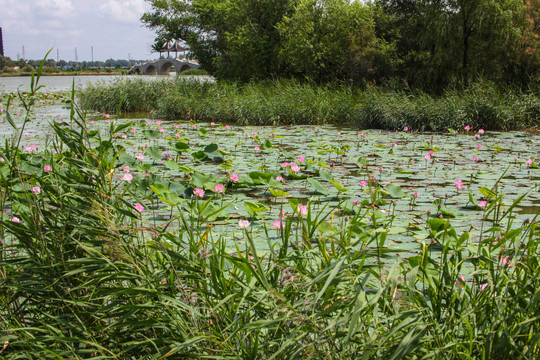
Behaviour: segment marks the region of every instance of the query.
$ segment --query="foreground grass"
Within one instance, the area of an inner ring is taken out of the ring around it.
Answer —
[[[401,129],[406,126],[417,131],[445,131],[449,129],[461,129],[467,125],[488,130],[518,130],[538,127],[540,123],[540,99],[536,94],[510,91],[501,92],[489,84],[477,84],[464,91],[448,91],[440,97],[369,87],[365,90],[344,86],[331,87],[302,84],[292,81],[243,85],[179,78],[175,80],[166,79],[158,82],[146,82],[140,79],[126,78],[110,84],[100,83],[89,86],[82,90],[79,97],[82,105],[95,110],[109,112],[116,111],[123,97],[122,111],[152,111],[156,117],[166,119],[200,119],[207,121],[256,125],[319,124],[337,124],[362,128]]]
[[[333,208],[300,207],[278,224],[278,240],[269,244],[269,250],[262,255],[254,245],[254,233],[245,221],[238,224],[243,241],[230,253],[224,238],[212,232],[211,216],[220,213],[220,198],[201,199],[194,194],[175,199],[161,189],[157,192],[179,210],[176,227],[153,227],[142,221],[142,211],[126,187],[113,174],[123,147],[115,140],[125,127],[112,121],[106,135],[90,131],[83,114],[73,107],[70,122],[52,124],[55,138],[39,153],[22,152],[19,135],[0,147],[1,219],[0,224],[0,338],[3,358],[91,358],[95,359],[164,358],[378,358],[383,359],[428,358],[521,358],[534,359],[540,355],[540,269],[538,261],[540,238],[537,216],[521,224],[513,224],[512,210],[523,198],[504,205],[504,196],[493,186],[484,209],[484,229],[478,236],[466,231],[458,233],[448,218],[427,219],[426,230],[433,243],[424,243],[418,255],[386,267],[374,260],[382,255],[388,235],[377,224],[376,202],[384,191],[374,187],[370,204],[352,210],[342,203]],[[34,87],[30,95],[19,100],[29,107],[22,125],[13,123],[17,135],[23,134],[35,95]],[[315,231],[325,220],[330,222],[330,230],[320,235]],[[335,213],[349,216],[347,222],[332,222]]]

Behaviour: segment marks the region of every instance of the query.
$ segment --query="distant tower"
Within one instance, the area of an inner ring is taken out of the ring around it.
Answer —
[[[93,46],[91,46],[91,61],[94,62],[94,57]]]
[[[23,60],[26,59],[25,48],[23,44],[22,49],[22,58]]]
[[[2,29],[0,26],[0,56],[4,56],[3,37],[2,33]]]
[[[78,62],[78,59],[77,48],[75,48],[75,62]]]
[[[56,60],[58,63],[59,59],[59,49],[57,49],[57,55]]]

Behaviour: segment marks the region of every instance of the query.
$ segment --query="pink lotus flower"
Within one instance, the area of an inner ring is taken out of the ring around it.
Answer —
[[[455,185],[458,190],[461,190],[463,187],[463,185],[460,179],[456,179],[454,182]]]
[[[210,124],[211,126],[215,126],[215,122],[211,122]]]
[[[257,135],[257,131],[252,131],[252,135]]]
[[[50,165],[45,165],[44,167],[44,171],[46,172],[50,172],[52,171],[52,167],[48,166]]]
[[[478,206],[482,209],[485,209],[487,205],[487,201],[483,200],[482,201],[481,200],[479,204],[478,202]]]
[[[141,161],[144,160],[144,156],[142,153],[138,155],[137,154],[136,158]]]
[[[478,142],[477,147],[479,150],[482,146],[482,144],[480,143],[479,144]]]
[[[225,189],[224,191],[224,186],[221,184],[216,184],[214,190],[214,192],[219,193],[224,193]]]
[[[136,210],[140,213],[145,210],[144,206],[139,203],[136,203],[134,206]]]
[[[298,159],[297,159],[299,163],[304,163],[305,159],[304,157],[298,157]]]
[[[129,173],[130,171],[130,167],[129,166],[125,166],[123,169],[124,172]]]
[[[132,178],[133,180],[133,175],[129,173],[125,173],[122,178],[122,180],[127,181],[129,183],[131,183]]]
[[[287,162],[283,162],[282,165],[283,168],[285,168],[291,164]]]
[[[225,129],[230,129],[230,126],[229,125],[225,125]]]
[[[161,121],[156,121],[156,125],[158,125],[158,127],[161,123]]]
[[[285,222],[282,221],[278,219],[273,222],[273,227],[277,229],[284,229],[285,227]]]
[[[362,187],[366,187],[368,185],[366,181],[362,180],[361,182],[360,180],[360,184]]]
[[[38,194],[42,191],[41,190],[39,186],[36,186],[32,187],[32,191],[34,194]]]
[[[234,174],[231,174],[229,178],[234,182],[238,182],[239,180],[239,179],[238,175],[233,173]]]
[[[426,154],[425,157],[426,160],[431,160],[431,158],[432,158],[430,154]]]
[[[16,223],[20,223],[21,222],[19,218],[15,217],[13,217],[9,220]]]
[[[407,132],[409,129],[406,125],[403,129],[403,131]]]
[[[418,198],[418,192],[416,192],[411,196],[415,199]]]
[[[192,124],[192,128],[195,129],[196,129],[196,124]]]
[[[531,165],[533,164],[533,160],[530,158],[526,160],[526,164]]]
[[[163,132],[164,134],[165,130],[164,128],[160,128],[159,130],[162,134]]]
[[[354,202],[353,200],[353,205],[356,206],[359,204],[359,200],[355,200]]]
[[[473,156],[473,161],[478,162],[479,160],[479,158],[475,156],[474,158]]]
[[[301,170],[299,166],[293,162],[289,165],[291,166],[291,170],[296,173],[300,172]]]
[[[174,129],[176,129],[180,128],[179,127],[178,123],[177,125],[176,123],[174,127],[176,128]]]
[[[260,151],[260,147],[259,146],[255,146],[254,149],[255,152],[259,152]]]
[[[470,131],[471,129],[471,128],[468,124],[467,127],[466,125],[464,129],[467,131]]]
[[[299,215],[306,216],[308,213],[308,209],[306,205],[298,205],[297,210]]]
[[[501,259],[501,264],[504,266],[512,266],[512,264],[510,260],[509,261],[509,256],[507,256]]]
[[[281,219],[287,218],[286,217],[287,215],[285,211],[283,210],[278,214],[278,218]]]
[[[195,195],[201,198],[203,198],[205,193],[205,191],[203,189],[197,188],[193,191],[194,195]]]
[[[282,182],[284,181],[283,177],[279,176],[278,177],[277,175],[276,180]]]
[[[152,121],[147,121],[146,123],[147,125],[151,125],[152,123]]]
[[[488,283],[485,283],[479,286],[480,291],[484,291],[489,285]]]
[[[239,220],[238,225],[241,229],[246,229],[251,225],[249,221],[247,220]]]

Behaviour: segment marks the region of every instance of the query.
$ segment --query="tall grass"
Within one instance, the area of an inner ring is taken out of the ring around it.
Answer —
[[[269,358],[468,359],[538,358],[540,354],[540,233],[538,216],[519,226],[512,226],[512,211],[522,198],[505,207],[503,196],[492,189],[492,200],[484,211],[485,231],[477,238],[466,232],[458,234],[448,219],[428,219],[425,230],[434,243],[424,244],[419,255],[386,267],[374,259],[384,256],[387,233],[377,221],[374,207],[347,208],[345,201],[335,207],[318,209],[307,203],[307,213],[290,215],[274,241],[269,234],[255,235],[249,227],[240,230],[243,241],[234,253],[228,253],[225,238],[213,232],[201,216],[214,201],[215,213],[222,210],[217,199],[201,200],[185,198],[170,204],[179,210],[168,228],[153,228],[142,221],[141,214],[133,208],[129,187],[123,187],[112,175],[121,146],[115,143],[115,134],[123,128],[112,121],[106,137],[88,131],[84,115],[72,102],[71,123],[53,124],[54,139],[40,155],[23,153],[12,140],[0,148],[1,211],[0,240],[0,353],[5,359],[57,358],[120,359],[202,358],[241,359]],[[270,250],[262,254],[256,249],[254,236],[267,237]],[[383,190],[373,185],[371,202],[379,202]],[[335,212],[349,213],[349,218],[329,222]],[[27,102],[29,114],[34,87]],[[326,222],[325,231],[317,231]]]
[[[231,83],[217,83],[192,79],[178,78],[174,80],[148,81],[124,79],[112,84],[99,84],[89,86],[80,93],[81,103],[100,111],[114,111],[125,94],[122,111],[152,111],[155,117],[167,119],[184,119],[257,125],[318,124],[334,124],[364,128],[399,129],[406,127],[422,131],[445,131],[449,128],[459,130],[467,125],[488,130],[514,130],[538,127],[540,120],[540,98],[534,93],[525,93],[508,90],[503,93],[490,83],[478,83],[463,91],[449,90],[438,98],[422,93],[416,93],[371,86],[363,90],[348,86],[321,86],[283,80],[279,81],[242,85]]]

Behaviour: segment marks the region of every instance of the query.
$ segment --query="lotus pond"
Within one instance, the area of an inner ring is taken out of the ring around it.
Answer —
[[[309,233],[312,238],[330,238],[351,221],[370,225],[370,231],[385,233],[385,256],[393,262],[396,256],[408,257],[419,252],[421,242],[434,243],[438,226],[449,219],[455,229],[469,231],[473,239],[478,239],[486,222],[498,224],[505,217],[514,219],[510,222],[520,227],[540,210],[539,172],[536,164],[540,140],[539,132],[485,132],[481,129],[457,129],[444,133],[417,133],[407,128],[394,131],[362,130],[332,126],[255,127],[187,121],[163,121],[145,118],[114,118],[108,114],[88,114],[86,125],[94,147],[101,147],[111,133],[116,142],[115,152],[109,155],[116,163],[116,171],[110,174],[116,181],[117,190],[140,216],[143,224],[155,229],[173,231],[181,225],[183,214],[198,215],[190,220],[193,230],[214,239],[224,238],[231,251],[244,242],[244,226],[250,231],[256,248],[264,252],[281,236],[288,218],[292,224],[286,231],[297,231],[301,222],[306,220],[311,226]],[[21,170],[37,175],[46,175],[45,168],[61,158],[62,149],[58,139],[48,135],[51,122],[58,122],[69,128],[69,94],[44,92],[40,94],[31,120],[23,131],[20,148],[31,160]],[[15,124],[21,123],[23,110],[16,102],[9,109]],[[3,139],[11,138],[11,128],[5,121],[0,132]],[[17,208],[8,209],[4,217],[17,216]],[[44,157],[44,150],[56,153],[50,157]],[[1,99],[5,105],[7,94]]]
[[[446,133],[419,133],[407,128],[395,131],[361,130],[331,126],[254,127],[187,121],[165,121],[138,116],[116,118],[106,113],[87,113],[76,105],[75,94],[37,92],[32,78],[31,93],[18,93],[15,101],[2,94],[0,132],[0,333],[1,355],[6,358],[158,359],[168,357],[236,359],[281,358],[451,359],[476,358],[538,358],[540,298],[538,216],[539,205],[538,132],[493,133],[471,128],[450,130]]]

